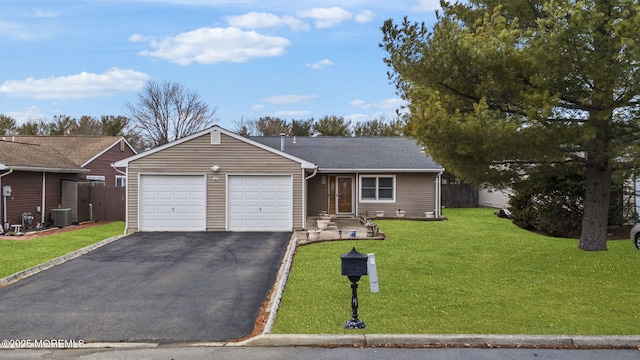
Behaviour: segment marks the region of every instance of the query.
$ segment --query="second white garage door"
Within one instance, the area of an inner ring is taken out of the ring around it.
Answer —
[[[292,231],[293,225],[293,204],[292,175],[258,175],[254,176],[238,175],[229,175],[227,186],[228,201],[227,214],[228,231]]]
[[[206,231],[206,179],[204,175],[140,175],[140,198],[139,215],[141,231]]]

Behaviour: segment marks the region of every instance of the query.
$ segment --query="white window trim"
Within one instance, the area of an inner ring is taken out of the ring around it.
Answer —
[[[126,187],[127,180],[127,176],[123,175],[115,175],[115,186],[118,186],[118,179],[123,179],[124,181],[124,186],[120,186],[122,187]]]
[[[396,175],[382,174],[366,174],[364,175],[359,175],[358,191],[359,197],[359,202],[364,203],[396,203],[396,198],[397,200],[396,194],[397,188]],[[392,199],[363,199],[362,194],[362,190],[363,178],[376,178],[376,198],[379,194],[378,181],[379,178],[392,178],[393,184],[393,189]]]

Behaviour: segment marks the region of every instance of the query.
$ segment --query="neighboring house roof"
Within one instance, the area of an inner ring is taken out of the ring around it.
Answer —
[[[205,135],[210,134],[215,131],[241,141],[286,158],[296,162],[300,163],[301,167],[307,169],[313,169],[316,165],[308,160],[300,158],[288,153],[279,151],[279,150],[234,133],[215,125],[212,127],[182,138],[135,155],[119,161],[115,162],[113,166],[120,167],[127,167],[130,162],[180,144]]]
[[[3,136],[0,140],[0,169],[11,168],[15,170],[32,171],[62,172],[81,173],[89,171],[83,168],[109,149],[123,141],[135,152],[133,148],[120,136],[104,136],[100,137],[80,136]]]
[[[124,140],[122,136],[101,136],[97,137],[87,136],[13,136],[11,137],[5,137],[7,141],[13,140],[20,142],[40,145],[48,147],[57,151],[63,154],[70,160],[81,167],[85,166],[91,161],[113,146]],[[135,150],[125,141],[126,145],[130,147],[135,153]]]
[[[320,171],[337,171],[341,170],[360,171],[407,171],[440,172],[443,168],[423,152],[414,140],[402,137],[285,137],[284,142],[284,152],[317,164]],[[281,148],[281,137],[249,137],[253,140],[277,149]]]
[[[88,171],[81,168],[75,163],[59,152],[49,147],[35,144],[0,140],[0,170],[12,169],[26,171],[42,171],[57,172],[80,173]]]

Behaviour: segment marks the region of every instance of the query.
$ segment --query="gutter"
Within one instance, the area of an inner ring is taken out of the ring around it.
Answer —
[[[318,171],[318,165],[315,165],[314,168],[314,170],[312,174],[305,178],[305,181],[309,180],[317,175]]]
[[[2,196],[3,202],[3,220],[4,220],[1,227],[3,233],[5,231],[4,226],[7,222],[6,201],[6,197]],[[10,174],[15,170],[12,169],[8,169],[10,170],[2,174],[0,174],[0,192],[2,188],[2,180],[1,182],[2,177],[6,176]],[[0,170],[5,170],[7,169],[6,165],[2,164],[0,164]]]
[[[441,173],[445,170],[441,168],[435,169],[404,169],[382,168],[324,168],[320,169],[321,174],[322,173],[350,172],[365,173]]]
[[[303,185],[302,183],[303,189],[302,188],[303,196],[303,217],[302,221],[303,227],[305,230],[307,227],[306,220],[307,222],[307,209],[306,205],[307,193],[307,181],[316,176],[318,172],[318,165],[314,163],[314,170],[312,174],[304,178]],[[303,169],[303,173],[304,175],[304,171]]]
[[[118,169],[115,165],[115,163],[112,163],[111,166],[112,169],[121,174],[125,176],[127,175],[127,173]]]
[[[10,166],[11,170],[21,171],[36,172],[42,172],[65,173],[87,173],[91,171],[88,169],[81,169],[59,168],[36,167],[22,166]]]

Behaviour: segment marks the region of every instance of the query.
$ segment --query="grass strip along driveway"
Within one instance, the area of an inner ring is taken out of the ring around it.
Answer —
[[[640,253],[629,240],[609,241],[607,252],[586,252],[578,249],[578,240],[546,237],[520,229],[506,219],[497,218],[491,209],[444,209],[448,221],[428,222],[401,220],[376,221],[388,238],[384,241],[342,241],[311,244],[298,249],[272,333],[340,334],[344,333],[435,334],[561,334],[584,335],[638,335],[640,316]],[[348,253],[354,245],[360,253],[375,253],[381,293],[374,294],[369,291],[368,276],[359,281],[359,316],[367,325],[366,330],[343,330],[343,323],[351,317],[351,293],[349,281],[341,275],[340,255]]]
[[[4,240],[0,241],[0,279],[27,269],[92,244],[114,236],[123,234],[125,225],[124,222],[115,222],[102,225],[56,234],[50,235],[28,240]]]

